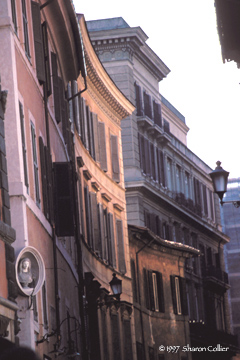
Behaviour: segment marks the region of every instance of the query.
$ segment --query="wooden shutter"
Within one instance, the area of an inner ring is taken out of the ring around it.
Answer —
[[[84,134],[84,143],[85,147],[89,152],[89,142],[88,129],[87,112],[86,102],[84,98],[82,98],[82,113],[84,125],[83,124]]]
[[[124,346],[124,353],[125,357],[124,358],[125,360],[129,360],[133,359],[132,346],[131,326],[130,320],[128,319],[123,319],[123,324]]]
[[[27,152],[26,148],[25,133],[24,115],[23,110],[23,106],[19,101],[20,124],[21,126],[21,130],[22,148],[23,161],[24,171],[24,182],[27,189],[28,190],[29,183],[28,182],[28,177],[27,160],[27,156],[26,152]]]
[[[156,234],[161,237],[162,237],[162,222],[160,218],[158,217],[160,216],[156,216]]]
[[[45,157],[46,166],[47,180],[48,199],[49,207],[49,220],[53,220],[54,218],[54,213],[53,194],[53,176],[52,161],[50,152],[48,147],[46,146],[44,147]]]
[[[175,277],[174,275],[170,275],[171,288],[172,294],[173,310],[174,313],[177,314],[177,305],[176,292],[175,281]]]
[[[138,302],[137,285],[136,269],[135,264],[135,262],[132,258],[130,262],[131,268],[132,285],[133,295],[133,300],[134,302]]]
[[[40,154],[41,172],[42,192],[43,202],[43,206],[44,214],[47,219],[49,219],[49,209],[48,194],[47,175],[46,161],[45,154],[44,145],[42,137],[39,137],[39,146]]]
[[[158,179],[160,185],[161,183],[164,187],[166,183],[165,180],[165,168],[164,159],[164,155],[161,149],[159,149],[157,150],[158,166]]]
[[[140,162],[140,166],[144,173],[146,174],[146,162],[145,145],[145,138],[140,134],[138,134],[139,144],[139,150]]]
[[[48,29],[46,20],[42,25],[43,46],[44,56],[45,72],[46,80],[46,84],[47,96],[50,96],[52,93],[51,81],[50,68],[49,48],[48,45]]]
[[[135,83],[135,88],[136,102],[137,116],[142,116],[143,114],[142,100],[141,95],[141,87]]]
[[[111,149],[112,167],[112,177],[114,181],[119,182],[120,180],[120,172],[119,163],[118,146],[118,137],[116,136],[111,135]]]
[[[47,329],[48,329],[48,323],[47,306],[47,301],[46,286],[45,281],[42,287],[42,296],[43,312],[43,316],[44,328]]]
[[[156,180],[156,176],[155,161],[155,155],[154,146],[151,142],[150,144],[150,164],[151,168],[150,172],[153,179],[154,180]]]
[[[186,283],[186,279],[182,277],[179,277],[180,291],[181,300],[181,304],[182,314],[184,315],[188,315],[188,303],[187,298]]]
[[[104,230],[104,221],[103,210],[103,206],[100,202],[98,205],[99,219],[100,232],[101,246],[101,252],[100,256],[102,257],[102,253],[103,253],[105,237]]]
[[[119,271],[124,274],[126,273],[125,253],[124,250],[124,242],[123,231],[122,220],[117,219],[116,222],[117,239],[118,247],[118,263]]]
[[[155,306],[154,295],[153,286],[152,271],[147,270],[149,271],[147,271],[148,280],[148,284],[149,300],[150,310],[155,311]]]
[[[94,192],[90,192],[91,210],[91,219],[92,229],[93,247],[94,251],[98,253],[99,255],[101,252],[101,243],[99,233],[99,222],[98,215],[97,198],[97,194]]]
[[[14,26],[15,33],[17,34],[18,29],[17,25],[17,21],[16,8],[15,0],[11,0],[12,15],[12,19]]]
[[[156,235],[156,229],[157,231],[156,226],[156,215],[153,213],[151,213],[150,216],[150,230],[154,232]]]
[[[112,213],[108,213],[108,217],[109,235],[109,264],[115,268],[116,268],[116,260],[115,243],[114,231],[113,224],[113,215]]]
[[[98,119],[97,114],[93,113],[92,114],[92,119],[93,131],[94,145],[95,161],[100,162],[100,156],[99,139],[98,121]]]
[[[162,275],[161,273],[156,271],[157,282],[158,294],[159,310],[161,312],[165,312],[165,304],[164,297],[163,280]]]
[[[100,154],[100,165],[103,171],[107,172],[108,168],[107,167],[107,160],[106,143],[105,127],[105,123],[101,122],[98,123],[99,127],[99,136]]]
[[[43,48],[42,33],[41,23],[40,8],[40,4],[36,2],[32,1],[31,3],[32,13],[33,35],[34,35],[35,57],[37,76],[40,83],[41,84],[46,81],[45,80],[45,75],[44,54]]]
[[[59,91],[58,70],[57,63],[57,58],[56,54],[52,52],[51,54],[52,72],[53,89],[54,103],[55,118],[57,123],[60,123],[61,119],[61,109]]]
[[[79,102],[79,97],[77,96],[76,95],[73,99],[73,115],[74,121],[78,134],[80,133],[80,119]],[[77,81],[75,80],[71,82],[72,94],[75,95],[78,93],[78,88]]]
[[[88,137],[88,144],[89,148],[88,148],[90,155],[94,158],[95,158],[94,149],[93,137],[92,122],[92,114],[90,110],[89,106],[86,106],[87,121]]]
[[[89,187],[86,185],[84,188],[84,197],[85,203],[86,217],[86,221],[87,239],[88,244],[91,248],[93,247],[92,240],[92,233],[91,216],[91,205],[89,195]]]
[[[161,105],[157,103],[154,100],[153,104],[154,110],[154,123],[160,127],[162,127],[162,120]]]
[[[148,277],[148,273],[147,269],[144,268],[143,271],[144,288],[145,301],[145,305],[147,309],[150,309],[150,305],[149,292]]]
[[[57,236],[73,236],[74,234],[73,204],[72,190],[71,167],[70,163],[54,163],[54,177],[55,199],[55,211],[56,231]]]
[[[144,139],[144,150],[145,154],[146,168],[146,175],[150,176],[151,175],[150,162],[150,155],[149,140],[145,138]]]
[[[40,195],[39,182],[38,165],[36,139],[35,125],[31,122],[31,132],[32,146],[33,160],[34,174],[35,192],[36,202],[39,206],[40,202]]]

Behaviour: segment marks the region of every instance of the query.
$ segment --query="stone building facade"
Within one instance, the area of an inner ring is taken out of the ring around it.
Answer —
[[[146,44],[147,36],[140,27],[132,28],[121,18],[89,21],[88,28],[94,48],[107,71],[120,89],[136,107],[136,111],[129,117],[122,121],[122,136],[128,224],[147,228],[161,238],[193,247],[201,251],[201,257],[185,260],[186,295],[187,299],[190,340],[193,346],[206,346],[220,342],[224,346],[228,346],[229,350],[225,358],[231,358],[236,351],[237,339],[230,334],[230,323],[227,292],[229,285],[224,263],[223,246],[230,240],[222,231],[219,203],[213,191],[211,180],[209,176],[211,169],[187,147],[187,137],[188,129],[183,115],[159,93],[159,82],[167,76],[169,70],[159,57]],[[146,345],[143,359],[155,359],[154,355],[148,354]],[[208,358],[218,358],[219,354],[209,353]],[[191,358],[196,359],[202,355],[195,352]],[[168,359],[170,355],[166,353],[158,356]],[[130,247],[134,246],[130,241]]]

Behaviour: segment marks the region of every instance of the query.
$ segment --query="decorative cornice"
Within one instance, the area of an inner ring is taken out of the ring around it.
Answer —
[[[92,87],[92,92],[94,88],[94,90],[106,105],[119,119],[119,121],[129,115],[133,112],[135,108],[133,105],[123,94],[117,87],[108,74],[99,60],[96,54],[89,37],[85,22],[84,17],[81,17],[80,22],[79,21],[82,34],[85,56],[87,71],[87,82],[91,81]]]
[[[103,198],[108,202],[109,202],[113,199],[106,193],[103,193],[101,194],[102,198]]]

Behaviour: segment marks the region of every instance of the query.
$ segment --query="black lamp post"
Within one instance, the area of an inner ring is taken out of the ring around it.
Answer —
[[[220,165],[221,165],[221,161],[217,161],[217,166],[214,171],[213,171],[209,174],[211,178],[213,183],[214,191],[219,197],[221,205],[222,205],[225,203],[222,201],[224,193],[227,191],[227,184],[228,180],[229,172],[225,171]]]
[[[120,296],[122,292],[122,280],[118,279],[115,273],[113,273],[113,277],[111,281],[109,283],[111,287],[113,294],[117,299],[118,300],[120,300]]]

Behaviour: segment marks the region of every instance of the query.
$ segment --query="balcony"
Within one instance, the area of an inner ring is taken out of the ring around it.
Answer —
[[[228,347],[233,356],[238,349],[238,341],[237,336],[226,332],[214,329],[210,326],[205,324],[202,322],[189,323],[190,330],[190,334],[191,342],[192,346],[199,346],[204,347],[211,346],[215,346],[219,344],[223,347]]]
[[[219,268],[216,267],[212,265],[206,268],[202,269],[202,273],[205,287],[210,288],[214,291],[216,292],[220,292],[228,290],[230,287],[228,278],[228,274]]]

